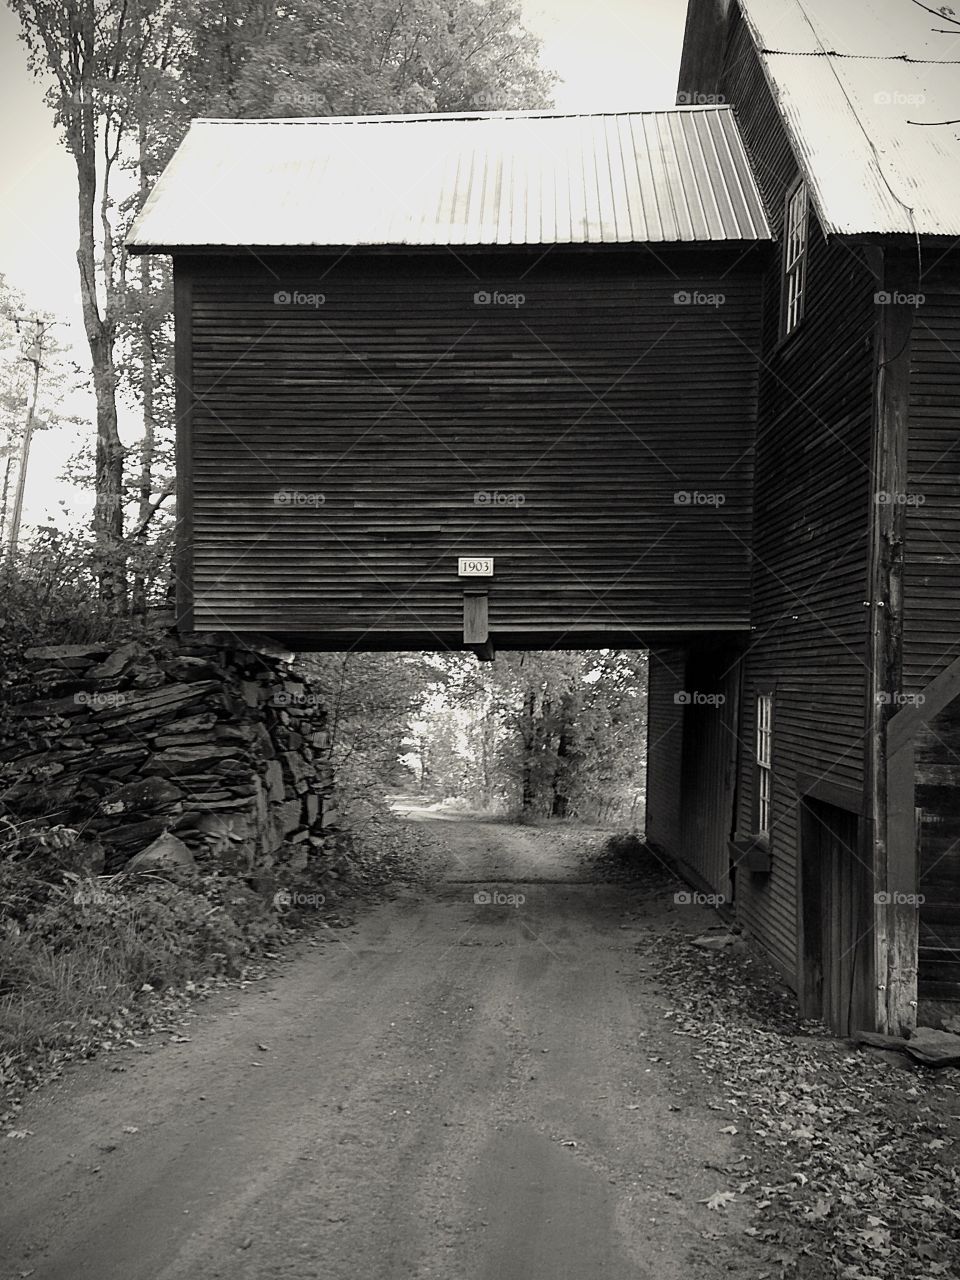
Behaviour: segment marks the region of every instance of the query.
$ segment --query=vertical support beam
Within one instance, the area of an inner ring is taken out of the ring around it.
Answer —
[[[463,645],[472,650],[480,661],[492,661],[494,657],[493,646],[489,636],[488,605],[488,593],[484,591],[473,591],[465,590],[463,601]]]
[[[903,1036],[916,1024],[916,982],[919,910],[916,904],[917,853],[914,802],[913,750],[888,756],[887,726],[898,707],[902,690],[903,574],[906,493],[908,481],[908,409],[913,306],[892,301],[877,304],[873,449],[871,461],[868,667],[869,671],[865,770],[868,796],[867,834],[873,873],[873,1013],[876,1030]],[[872,251],[878,297],[915,292],[909,260],[888,249]]]
[[[193,406],[194,402],[192,356],[192,279],[181,260],[174,263],[175,374],[176,392],[176,460],[177,502],[174,567],[176,584],[176,605],[177,625],[180,633],[191,633],[194,629],[193,468]]]

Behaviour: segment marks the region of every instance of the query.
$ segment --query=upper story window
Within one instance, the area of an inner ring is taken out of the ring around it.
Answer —
[[[771,694],[764,693],[757,696],[756,709],[755,788],[756,834],[769,840],[772,818],[772,744],[773,722],[773,698]]]
[[[806,184],[799,178],[787,193],[785,207],[781,331],[781,337],[785,338],[797,328],[803,316],[806,286],[806,272],[808,241],[808,194]]]

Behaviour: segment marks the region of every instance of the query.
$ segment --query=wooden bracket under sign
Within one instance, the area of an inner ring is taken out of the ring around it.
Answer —
[[[484,591],[464,591],[463,602],[463,639],[464,647],[472,650],[480,661],[492,661],[494,657],[494,648],[489,636],[488,605],[488,593]]]

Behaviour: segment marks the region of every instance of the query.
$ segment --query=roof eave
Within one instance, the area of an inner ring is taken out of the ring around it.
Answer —
[[[267,256],[311,255],[383,253],[410,254],[434,252],[440,254],[456,248],[457,253],[541,254],[545,251],[620,252],[654,248],[658,251],[675,250],[733,249],[742,250],[751,246],[774,244],[772,234],[747,238],[730,237],[698,240],[541,243],[487,243],[465,244],[430,243],[426,244],[393,243],[309,245],[296,244],[278,245],[233,245],[141,244],[128,241],[125,246],[130,255],[209,256],[229,256],[259,258]]]

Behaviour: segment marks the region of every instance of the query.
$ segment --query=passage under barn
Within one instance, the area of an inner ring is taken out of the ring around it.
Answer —
[[[195,122],[148,201],[128,241],[131,251],[173,254],[176,296],[180,625],[209,632],[274,634],[301,648],[581,647],[748,628],[753,453],[761,316],[760,275],[771,249],[769,225],[730,109],[701,107],[654,113],[586,116],[531,113],[312,120]]]

